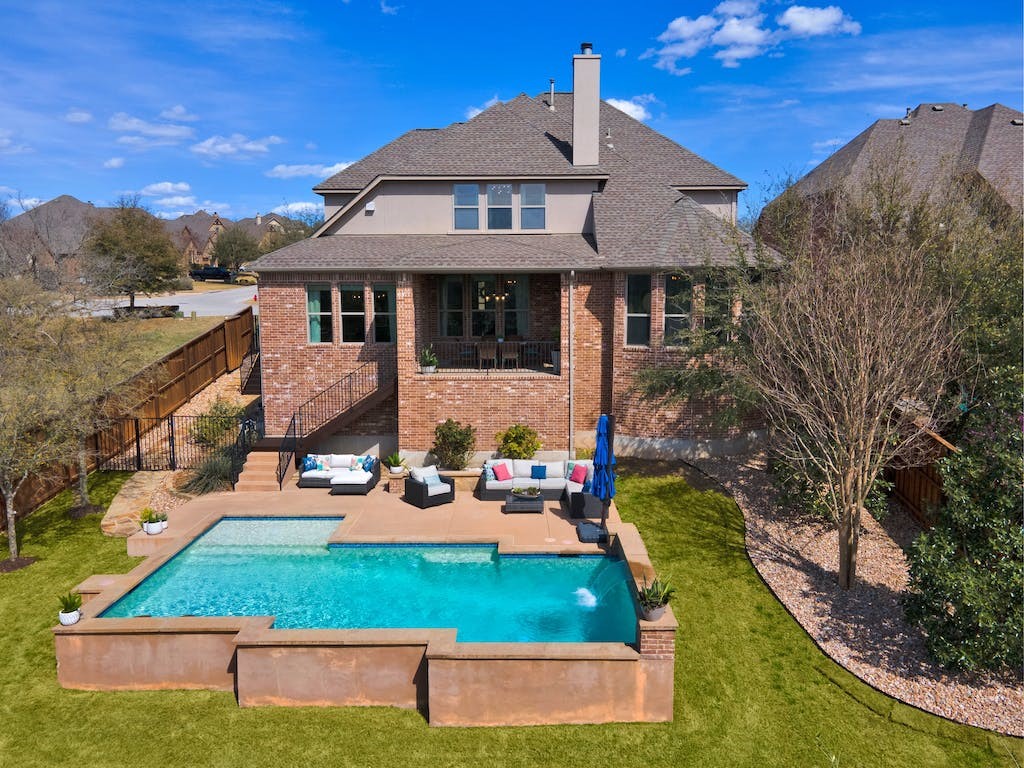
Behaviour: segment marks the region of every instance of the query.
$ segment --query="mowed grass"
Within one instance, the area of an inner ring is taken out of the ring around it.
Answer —
[[[156,318],[137,321],[139,331],[138,340],[147,361],[154,362],[222,322],[224,317],[214,316],[215,317],[179,318]]]
[[[680,477],[623,476],[617,500],[623,517],[639,526],[657,568],[680,587],[674,607],[681,624],[677,642],[675,721],[670,723],[510,728],[431,728],[418,712],[386,708],[239,709],[231,693],[170,691],[142,692],[91,692],[64,690],[56,685],[51,626],[56,621],[57,596],[91,574],[125,572],[138,561],[126,556],[124,540],[104,538],[98,531],[98,515],[72,522],[65,515],[71,495],[64,494],[24,521],[24,553],[41,559],[27,569],[0,576],[0,765],[28,766],[273,766],[536,766],[829,766],[833,755],[841,766],[992,766],[1023,761],[1019,741],[956,725],[900,705],[855,680],[824,657],[758,579],[744,553],[741,515],[732,501],[716,492],[696,492]],[[93,476],[97,502],[106,503],[125,476]]]

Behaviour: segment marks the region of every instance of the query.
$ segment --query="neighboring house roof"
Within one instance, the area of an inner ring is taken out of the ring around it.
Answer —
[[[600,191],[593,194],[594,236],[556,235],[469,234],[425,236],[391,235],[367,236],[321,235],[261,257],[256,268],[266,272],[340,269],[357,262],[373,269],[422,271],[479,268],[482,259],[494,256],[506,268],[524,271],[558,269],[672,268],[734,263],[737,244],[750,251],[754,241],[700,206],[679,189],[743,189],[747,184],[607,103],[600,102],[600,165],[585,167],[572,165],[572,93],[557,93],[554,111],[549,108],[548,93],[533,99],[523,94],[508,102],[496,104],[465,123],[456,123],[444,129],[410,131],[313,188],[320,193],[363,190],[381,177],[406,176],[468,177],[519,176],[563,177],[602,176]]]
[[[215,220],[219,219],[226,227],[231,227],[232,221],[207,212],[202,209],[191,214],[181,216],[175,219],[163,221],[165,229],[171,235],[173,240],[183,248],[186,244],[182,237],[183,230],[188,229],[197,248],[201,252],[205,249],[212,233],[210,229]]]
[[[901,157],[910,163],[912,190],[918,195],[943,187],[954,174],[976,174],[1017,211],[1022,210],[1024,153],[1021,122],[1022,113],[997,103],[976,111],[954,103],[926,103],[909,112],[903,119],[879,119],[798,181],[792,188],[800,194],[812,195],[838,183],[855,188],[864,183],[872,166],[878,162],[890,164]]]

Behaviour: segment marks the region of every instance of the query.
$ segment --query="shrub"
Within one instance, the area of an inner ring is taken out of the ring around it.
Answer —
[[[67,593],[69,594],[59,596],[58,599],[61,607],[61,611],[65,613],[71,613],[81,608],[82,604],[82,599],[80,594],[76,593]]]
[[[190,429],[190,436],[193,442],[201,446],[216,447],[223,445],[229,434],[233,437],[239,422],[243,418],[245,411],[241,405],[218,397],[209,410],[196,418]]]
[[[475,447],[476,431],[472,426],[462,424],[450,418],[435,428],[435,440],[431,450],[440,465],[446,468],[457,470],[464,469]]]
[[[968,425],[959,441],[960,452],[949,455],[938,464],[947,501],[938,511],[934,528],[916,539],[910,554],[910,593],[905,602],[907,617],[925,631],[928,651],[942,665],[955,670],[1010,669],[1020,675],[1024,660],[1021,639],[1024,634],[1024,530],[1021,525],[1021,510],[1024,505],[1020,397],[1021,373],[1003,373],[990,380],[989,397],[968,418]]]
[[[194,284],[192,279],[187,276],[179,276],[169,283],[169,289],[174,292],[190,291],[194,290]]]
[[[204,494],[230,488],[233,466],[233,461],[230,449],[215,452],[202,461],[197,468],[193,469],[191,475],[183,487],[186,492],[197,494]]]
[[[505,431],[498,433],[495,437],[499,444],[499,451],[502,457],[516,459],[530,459],[541,447],[541,443],[538,438],[537,432],[528,426],[519,424],[514,424]]]

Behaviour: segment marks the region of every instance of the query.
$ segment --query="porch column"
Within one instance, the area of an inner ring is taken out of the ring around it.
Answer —
[[[411,410],[417,407],[406,384],[411,381],[418,371],[418,355],[415,298],[411,276],[407,273],[396,274],[396,331],[397,337],[396,352],[397,374],[398,426],[398,450],[422,449],[409,443],[409,437],[413,420]]]

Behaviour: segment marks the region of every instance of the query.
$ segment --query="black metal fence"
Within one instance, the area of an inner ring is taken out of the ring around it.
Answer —
[[[256,435],[255,422],[229,417],[204,415],[194,416],[171,416],[161,418],[127,418],[119,420],[106,431],[98,446],[100,468],[105,470],[148,471],[195,469],[205,460],[216,453],[231,450],[233,458],[244,447],[241,457],[242,463]]]
[[[561,344],[557,341],[474,341],[435,341],[432,346],[438,358],[438,367],[442,369],[463,370],[519,370],[559,374],[558,354]]]

